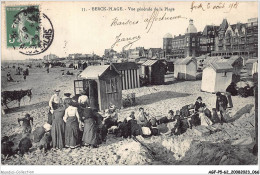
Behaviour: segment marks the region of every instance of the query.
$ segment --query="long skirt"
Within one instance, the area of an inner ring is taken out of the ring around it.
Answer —
[[[72,117],[68,117],[67,120],[65,130],[65,146],[73,147],[78,146],[79,142],[79,124],[76,116]]]
[[[63,120],[61,119],[57,120],[54,120],[53,123],[51,130],[52,143],[54,148],[58,148],[60,149],[64,148],[64,144],[65,140],[64,136],[65,132],[65,124]]]
[[[50,111],[50,108],[49,110],[47,123],[51,125],[52,125],[53,119],[53,115]],[[52,102],[53,110],[54,110],[58,109],[59,105],[59,104]]]
[[[83,143],[84,144],[97,145],[98,143],[97,130],[97,126],[94,119],[93,118],[89,118],[84,120],[84,130],[82,139]]]

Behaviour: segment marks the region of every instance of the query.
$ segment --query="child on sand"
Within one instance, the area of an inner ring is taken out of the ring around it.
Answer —
[[[18,122],[21,127],[20,121],[23,121],[22,128],[23,126],[23,133],[31,133],[32,127],[31,127],[33,124],[33,118],[27,113],[24,118],[20,119],[21,118],[18,118]]]

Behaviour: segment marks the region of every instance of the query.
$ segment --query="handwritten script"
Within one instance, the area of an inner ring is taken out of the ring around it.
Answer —
[[[133,20],[127,19],[121,20],[117,17],[113,18],[111,23],[110,25],[111,27],[124,26],[134,26],[142,24],[140,23],[145,23],[145,29],[146,33],[149,33],[155,23],[158,23],[164,21],[170,21],[183,18],[186,19],[188,19],[187,18],[180,15],[172,16],[168,16],[166,12],[161,13],[161,10],[159,9],[154,9],[154,10],[149,17],[142,20]],[[115,37],[116,41],[112,44],[111,49],[112,49],[120,43],[126,42],[127,43],[124,47],[123,45],[123,49],[129,48],[130,49],[133,44],[134,43],[141,39],[141,37],[140,35],[131,37],[122,37],[122,33],[121,33]]]
[[[138,20],[129,20],[131,19],[123,20],[119,20],[117,17],[112,19],[112,23],[109,25],[112,27],[118,26],[137,25],[142,23],[142,22],[146,23],[146,27],[145,29],[148,34],[152,27],[155,22],[168,21],[170,21],[183,18],[186,19],[188,19],[187,18],[180,15],[174,16],[167,16],[167,14],[165,11],[161,16],[159,10],[154,10],[151,15],[150,17],[146,18],[142,21]]]
[[[237,9],[239,5],[239,2],[227,2],[229,1],[223,2],[197,2],[193,1],[191,4],[191,7],[190,8],[192,13],[194,10],[199,10],[204,11],[212,9],[213,10],[218,10],[223,9],[227,11],[224,11],[224,13],[228,13],[233,9]]]
[[[141,39],[141,36],[140,35],[131,37],[122,37],[122,33],[121,33],[117,36],[116,37],[116,41],[112,44],[111,49],[112,49],[120,43],[124,42],[128,42],[127,43],[124,47],[123,45],[123,49],[129,48],[130,49],[133,44],[134,43]]]

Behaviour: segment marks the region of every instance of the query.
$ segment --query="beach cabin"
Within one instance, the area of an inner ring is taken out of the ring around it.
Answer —
[[[226,59],[227,63],[230,64],[233,68],[233,74],[238,75],[242,74],[241,73],[242,67],[243,69],[243,64],[244,60],[243,57],[236,55],[237,56],[232,56],[228,59]]]
[[[258,61],[257,60],[257,59],[249,59],[246,61],[246,65],[245,66],[249,76],[253,76],[252,75],[253,64]]]
[[[139,69],[138,65],[134,62],[125,62],[123,63],[113,63],[114,66],[118,72],[120,72],[121,76],[121,80],[122,86],[121,84],[122,90],[124,90],[138,88],[140,87],[139,70]]]
[[[146,60],[142,65],[142,76],[147,79],[149,84],[155,85],[159,85],[164,84],[164,76],[166,72],[166,67],[164,63],[162,61],[158,60]]]
[[[174,76],[176,79],[183,80],[196,80],[197,66],[197,64],[196,59],[195,59],[192,57],[187,57],[183,59],[179,59],[174,62]]]
[[[231,65],[224,63],[217,62],[213,62],[203,69],[202,77],[201,90],[202,91],[214,93],[219,92],[225,92],[227,87],[229,86],[232,81],[233,68]]]
[[[257,61],[253,63],[252,71],[252,75],[255,75],[253,74],[258,73],[258,61]]]
[[[81,89],[82,90],[86,90],[89,95],[90,105],[93,108],[99,109],[101,111],[105,111],[103,110],[108,109],[111,104],[112,104],[120,108],[122,107],[122,89],[121,84],[122,86],[120,74],[113,65],[100,65],[98,66],[89,66],[80,73],[78,77],[79,79],[74,81],[74,91],[75,95],[79,94]]]

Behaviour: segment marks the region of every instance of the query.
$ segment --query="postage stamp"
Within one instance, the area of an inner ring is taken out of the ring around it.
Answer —
[[[6,32],[7,38],[6,40],[7,48],[17,50],[22,54],[29,55],[36,55],[42,53],[47,50],[50,46],[53,40],[54,36],[54,31],[53,26],[50,20],[45,13],[41,13],[39,5],[29,5],[27,6],[7,6],[5,10],[6,10]]]
[[[15,7],[6,7],[6,23],[7,31],[6,29],[7,39],[7,47],[19,47],[28,46],[26,47],[33,46],[39,46],[40,42],[39,38],[40,32],[40,17],[39,6],[17,6]]]

